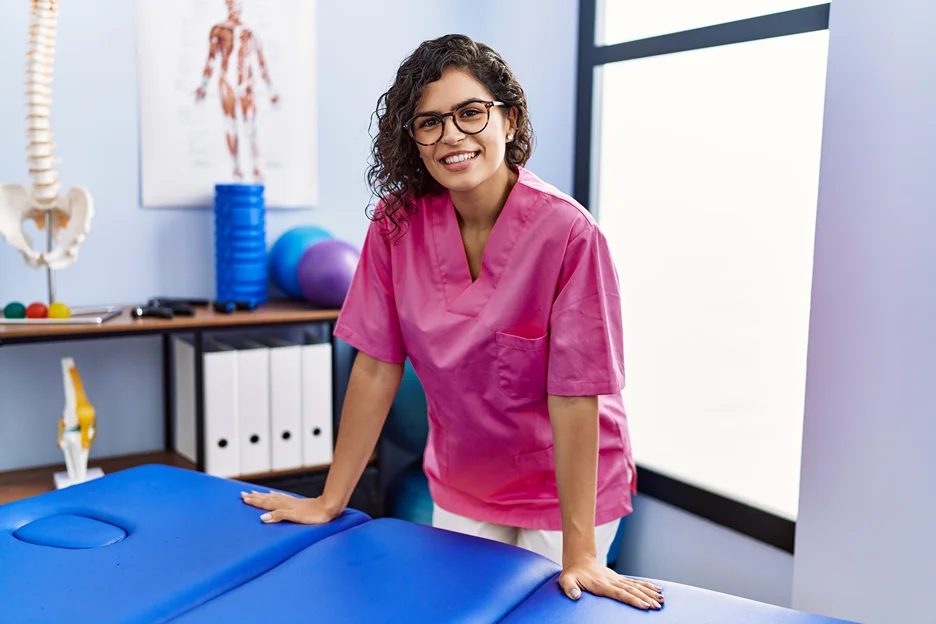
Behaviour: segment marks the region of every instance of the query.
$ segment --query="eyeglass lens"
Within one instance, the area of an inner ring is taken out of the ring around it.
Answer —
[[[482,103],[472,102],[454,111],[452,117],[458,129],[465,134],[476,134],[485,129],[489,119],[489,108]],[[410,127],[413,138],[418,142],[424,144],[431,144],[441,139],[444,131],[443,116],[431,113],[417,115],[412,122]]]

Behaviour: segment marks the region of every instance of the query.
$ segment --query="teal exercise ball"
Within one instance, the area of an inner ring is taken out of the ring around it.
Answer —
[[[390,517],[431,526],[433,513],[433,502],[429,491],[428,480],[422,468],[422,459],[418,459],[401,470],[393,479],[388,486],[386,498],[386,515]]]
[[[334,239],[333,235],[325,229],[315,226],[308,225],[295,227],[288,230],[279,237],[271,249],[269,256],[269,276],[276,287],[289,297],[300,299],[304,297],[300,287],[298,270],[301,258],[308,249],[320,241]]]
[[[428,425],[427,404],[424,390],[408,358],[404,367],[404,372],[399,389],[389,411],[384,430],[384,435],[395,445],[412,453],[423,455],[426,446],[428,435]]]

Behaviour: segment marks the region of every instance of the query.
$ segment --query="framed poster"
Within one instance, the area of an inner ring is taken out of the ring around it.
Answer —
[[[213,205],[214,184],[225,183],[264,184],[267,206],[282,208],[312,207],[318,202],[316,47],[315,0],[137,0],[138,58],[139,73],[142,206],[147,207],[196,207]]]

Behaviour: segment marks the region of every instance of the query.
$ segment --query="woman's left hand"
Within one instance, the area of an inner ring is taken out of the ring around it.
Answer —
[[[559,578],[559,584],[565,594],[573,600],[579,600],[582,590],[598,596],[607,597],[630,605],[642,610],[660,609],[663,601],[662,589],[650,583],[621,576],[612,569],[600,563],[594,558],[587,558],[565,566]]]

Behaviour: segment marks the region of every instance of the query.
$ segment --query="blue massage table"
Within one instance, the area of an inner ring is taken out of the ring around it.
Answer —
[[[89,482],[0,506],[0,622],[75,624],[145,623],[202,624],[221,622],[334,623],[474,623],[535,624],[628,622],[750,624],[833,624],[834,620],[683,585],[654,581],[665,588],[666,604],[660,611],[643,612],[616,602],[586,594],[574,603],[562,594],[557,583],[559,567],[547,559],[515,547],[393,519],[374,519],[352,509],[328,525],[262,524],[258,510],[241,503],[239,492],[253,486],[178,468],[150,465],[114,473]]]

